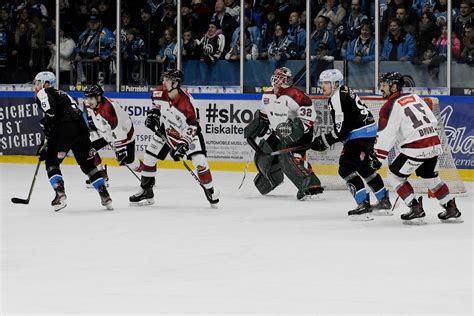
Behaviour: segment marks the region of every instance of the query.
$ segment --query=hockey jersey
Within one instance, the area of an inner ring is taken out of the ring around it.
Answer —
[[[109,143],[113,144],[117,149],[125,146],[135,140],[135,130],[131,118],[119,104],[103,96],[101,101],[95,109],[87,108],[87,113],[92,119],[99,135]]]
[[[396,93],[390,97],[382,107],[379,114],[379,128],[377,141],[374,147],[378,158],[382,160],[386,158],[390,150],[397,144],[397,148],[399,152],[413,158],[425,159],[440,155],[442,151],[440,140],[436,130],[437,120],[435,116],[427,104],[417,94],[404,94]]]
[[[339,141],[343,142],[360,138],[372,138],[376,137],[377,129],[377,125],[371,112],[358,96],[349,88],[343,85],[336,90],[333,95],[329,98],[328,102],[333,123],[333,128],[331,134],[335,142]]]
[[[37,92],[36,99],[36,103],[40,106],[44,113],[49,119],[53,123],[72,121],[82,121],[82,117],[81,112],[78,108],[76,102],[73,98],[63,91],[52,88],[44,88]]]
[[[288,87],[284,88],[280,87],[275,94],[263,94],[260,113],[263,119],[268,119],[270,128],[276,131],[277,126],[281,123],[298,118],[302,121],[304,129],[304,133],[312,132],[316,115],[311,99],[302,91],[295,87]]]

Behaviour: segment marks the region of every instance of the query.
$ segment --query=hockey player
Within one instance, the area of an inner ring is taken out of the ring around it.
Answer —
[[[371,160],[374,155],[373,148],[377,131],[377,125],[372,114],[367,107],[353,91],[343,84],[343,75],[339,70],[335,69],[324,70],[320,75],[319,81],[325,96],[329,97],[328,102],[333,124],[333,131],[318,136],[312,141],[311,149],[318,151],[324,151],[337,142],[343,142],[344,146],[339,161],[339,174],[346,184],[357,204],[356,209],[347,212],[351,220],[372,220],[372,210],[375,210],[374,214],[381,215],[392,215],[388,192],[384,185],[382,178],[370,164]],[[370,206],[369,194],[366,190],[362,177],[374,193],[378,201],[374,206]]]
[[[164,160],[169,153],[175,161],[181,160],[186,156],[196,167],[198,177],[202,185],[206,190],[206,197],[213,208],[219,201],[219,193],[214,187],[212,176],[206,157],[206,151],[204,139],[197,118],[196,110],[193,105],[191,97],[179,86],[183,82],[184,76],[181,70],[169,69],[162,74],[162,86],[158,86],[153,92],[152,97],[153,106],[149,113],[144,124],[155,133],[145,151],[140,190],[129,198],[131,206],[154,204],[153,186],[155,185],[156,163],[158,159]]]
[[[56,194],[51,204],[56,212],[66,207],[66,197],[63,177],[60,169],[60,165],[65,157],[68,151],[72,150],[75,158],[81,169],[88,177],[94,188],[98,190],[102,203],[108,210],[112,210],[112,201],[106,188],[104,180],[93,162],[95,151],[92,146],[89,137],[89,131],[77,106],[76,101],[64,92],[55,88],[56,83],[56,79],[54,74],[50,72],[39,72],[34,79],[34,89],[38,106],[44,111],[44,118],[39,122],[44,132],[46,139],[38,152],[40,156],[40,160],[45,160],[46,168],[49,180]]]
[[[84,99],[84,103],[88,118],[89,124],[89,128],[97,132],[100,137],[92,142],[93,147],[98,150],[110,144],[115,151],[117,160],[121,166],[127,165],[134,171],[140,172],[143,164],[140,160],[135,157],[135,130],[131,118],[120,105],[103,95],[105,91],[98,85],[92,85],[85,90]]]
[[[455,200],[449,193],[448,186],[440,178],[438,174],[438,157],[442,152],[442,147],[436,129],[437,119],[425,101],[415,94],[411,93],[405,94],[401,93],[404,82],[403,76],[396,72],[389,72],[381,75],[379,82],[381,93],[387,101],[381,109],[379,116],[378,138],[375,147],[376,157],[383,161],[387,157],[390,150],[397,144],[398,154],[389,165],[388,180],[409,208],[409,212],[401,215],[401,219],[407,224],[424,224],[425,213],[423,208],[422,197],[416,198],[412,187],[407,178],[413,173],[422,178],[428,188],[438,200],[444,211],[438,214],[438,218],[444,222],[462,222],[461,214],[456,205]],[[376,163],[380,166],[378,159]]]
[[[244,136],[249,144],[256,150],[254,160],[258,170],[258,174],[254,179],[254,184],[262,195],[266,195],[283,182],[284,175],[289,178],[298,189],[297,200],[317,199],[323,191],[320,181],[312,170],[310,165],[306,158],[306,152],[311,142],[316,114],[310,98],[297,88],[292,86],[292,74],[290,69],[283,67],[275,70],[271,78],[271,83],[273,87],[273,94],[262,94],[262,108],[256,112],[254,119],[244,128]],[[276,156],[269,156],[268,153],[277,150],[293,147],[303,147],[307,144],[307,149],[302,149]],[[264,137],[270,129],[270,134],[266,139],[262,139],[258,145],[254,142],[256,137]]]

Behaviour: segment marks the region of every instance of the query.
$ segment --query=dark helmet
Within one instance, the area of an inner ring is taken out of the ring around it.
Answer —
[[[99,85],[95,84],[86,89],[84,93],[85,97],[94,97],[103,96],[104,90]]]
[[[397,84],[397,90],[401,91],[404,85],[404,79],[403,75],[398,72],[386,72],[388,73],[384,73],[380,76],[379,83],[381,83],[385,82],[390,85]]]
[[[161,76],[161,80],[164,80],[162,79],[167,78],[174,82],[182,83],[184,80],[184,75],[182,71],[177,69],[167,69],[167,70],[163,72]]]

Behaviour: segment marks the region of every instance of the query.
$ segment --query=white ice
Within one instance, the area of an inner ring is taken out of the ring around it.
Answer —
[[[138,181],[125,168],[109,168],[114,211],[104,211],[96,191],[85,188],[84,177],[77,166],[63,166],[68,206],[60,212],[53,212],[50,205],[53,194],[42,165],[30,205],[15,205],[10,202],[11,196],[26,197],[34,169],[33,165],[1,164],[1,229],[2,315],[17,313],[71,314],[76,313],[175,313],[228,314],[233,313],[310,314],[407,314],[472,315],[472,264],[473,242],[472,227],[473,183],[466,183],[470,195],[458,197],[457,202],[465,220],[464,224],[441,224],[435,216],[441,209],[435,200],[425,198],[428,225],[415,227],[403,225],[398,216],[407,209],[400,202],[393,217],[380,217],[371,222],[352,222],[347,219],[347,211],[355,206],[348,191],[324,192],[325,200],[300,202],[295,199],[296,190],[288,180],[270,196],[261,196],[253,186],[253,174],[249,174],[242,190],[236,191],[243,173],[214,172],[214,179],[222,194],[219,209],[211,209],[198,185],[186,170],[159,170],[155,189],[156,205],[139,208],[128,206],[128,196],[138,191]]]

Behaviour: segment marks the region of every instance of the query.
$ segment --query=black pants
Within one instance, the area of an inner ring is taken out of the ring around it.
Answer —
[[[94,163],[94,158],[96,151],[92,146],[89,137],[89,131],[83,120],[77,121],[60,122],[56,124],[52,133],[54,135],[48,139],[48,144],[45,163],[49,179],[54,188],[58,180],[62,180],[62,174],[60,169],[60,165],[68,152],[71,149],[76,160],[84,174],[88,176],[92,183],[101,177]]]

